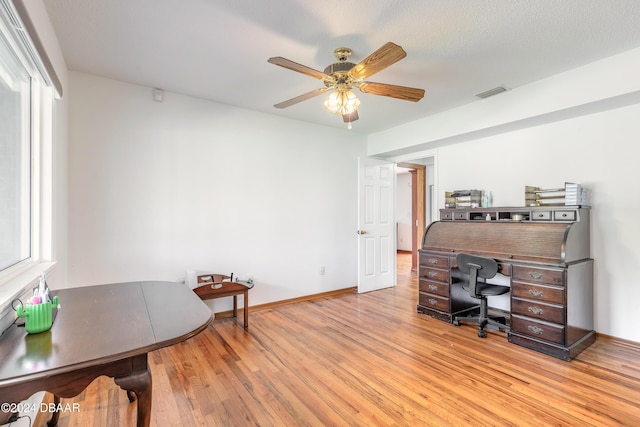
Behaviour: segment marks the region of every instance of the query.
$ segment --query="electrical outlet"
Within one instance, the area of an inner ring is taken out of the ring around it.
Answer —
[[[325,268],[326,267],[322,266],[321,265],[319,273],[320,275],[324,275],[325,273]]]

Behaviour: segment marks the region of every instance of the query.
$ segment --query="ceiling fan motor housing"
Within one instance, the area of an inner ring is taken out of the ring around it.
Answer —
[[[334,73],[340,73],[338,72],[346,73],[350,70],[355,66],[355,64],[350,62],[338,62],[330,65],[325,68],[324,71],[325,74],[331,75]]]
[[[334,82],[325,81],[325,85],[329,87],[333,86],[335,84],[342,84],[346,83],[352,79],[348,76],[348,72],[356,65],[354,63],[348,62],[338,62],[332,64],[328,66],[324,69],[324,73],[332,77]]]

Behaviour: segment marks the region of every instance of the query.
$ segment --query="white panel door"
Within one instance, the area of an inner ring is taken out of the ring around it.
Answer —
[[[358,223],[358,293],[367,292],[388,287],[394,286],[396,281],[396,248],[395,231],[396,233],[394,210],[395,167],[394,163],[360,157],[358,166],[359,170],[358,191],[359,202]]]

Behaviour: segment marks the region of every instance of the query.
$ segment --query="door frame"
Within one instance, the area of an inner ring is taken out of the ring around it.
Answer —
[[[426,225],[426,167],[425,165],[408,162],[400,162],[395,165],[401,167],[411,169],[410,172],[412,176],[412,226],[413,230],[412,235],[412,261],[411,272],[417,275],[418,265],[418,252]]]

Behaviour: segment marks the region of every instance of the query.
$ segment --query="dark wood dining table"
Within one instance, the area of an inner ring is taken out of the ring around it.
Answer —
[[[0,335],[0,403],[15,403],[23,401],[39,391],[51,391],[58,403],[60,397],[70,398],[79,394],[98,376],[104,375],[114,378],[115,383],[126,391],[130,401],[137,401],[137,426],[149,426],[151,415],[152,380],[147,358],[149,352],[184,341],[205,329],[212,319],[211,310],[184,284],[158,281],[141,281],[62,289],[51,293],[59,297],[60,306],[50,330],[36,334],[28,334],[16,323]],[[50,425],[55,425],[60,413],[54,412]]]

